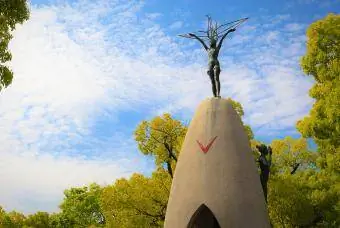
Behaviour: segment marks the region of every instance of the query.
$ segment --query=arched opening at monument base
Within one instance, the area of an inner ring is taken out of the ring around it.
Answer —
[[[212,212],[205,204],[201,204],[200,206],[195,212],[191,218],[188,224],[187,228],[220,228],[220,226],[216,218]]]

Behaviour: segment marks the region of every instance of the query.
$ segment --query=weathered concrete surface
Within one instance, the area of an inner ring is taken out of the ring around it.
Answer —
[[[268,216],[259,177],[248,140],[239,116],[232,107],[230,102],[224,99],[211,98],[202,102],[199,106],[191,122],[181,150],[174,176],[166,214],[165,224],[164,228],[186,228],[192,216],[203,202],[213,213],[222,228],[247,228],[252,227],[257,228],[263,228],[270,227],[268,220]],[[218,136],[207,153],[203,153],[199,145],[196,140],[200,141],[205,147],[216,136]]]

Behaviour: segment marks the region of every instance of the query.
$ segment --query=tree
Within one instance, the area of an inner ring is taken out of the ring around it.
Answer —
[[[270,217],[271,222],[274,227],[309,227],[307,226],[313,219],[314,215],[313,206],[311,202],[308,197],[310,189],[306,186],[304,182],[297,180],[296,176],[279,175],[275,175],[270,177],[269,192],[268,209]]]
[[[323,19],[312,23],[307,30],[307,52],[301,59],[302,70],[309,76],[314,77],[315,83],[309,92],[310,96],[316,100],[308,116],[297,122],[297,128],[305,138],[312,138],[318,145],[317,152],[308,151],[306,139],[293,139],[288,137],[283,140],[276,140],[272,141],[273,152],[273,170],[269,185],[269,211],[271,220],[275,227],[340,227],[340,181],[339,177],[340,165],[340,111],[340,43],[340,15],[330,14]]]
[[[301,66],[303,71],[309,76],[314,78],[315,82],[314,86],[309,90],[309,95],[316,100],[308,116],[297,122],[297,128],[304,137],[311,137],[317,144],[319,149],[320,155],[318,162],[319,166],[332,172],[340,173],[340,98],[340,28],[340,15],[330,14],[324,18],[313,23],[309,27],[307,31],[307,48],[306,53],[301,60]]]
[[[339,190],[339,186],[337,187],[334,179],[330,178],[318,169],[315,162],[320,153],[311,151],[308,146],[307,140],[303,138],[294,139],[289,136],[281,140],[273,140],[271,144],[273,152],[271,173],[269,181],[268,209],[271,221],[274,227],[339,227],[338,214],[339,202],[338,198]]]
[[[313,206],[308,198],[308,194],[310,190],[307,186],[305,182],[295,175],[299,171],[305,171],[309,168],[313,158],[312,153],[308,148],[307,140],[303,138],[298,139],[294,139],[291,137],[286,137],[281,140],[273,140],[271,146],[273,153],[272,160],[271,175],[269,185],[269,197],[268,208],[271,221],[274,227],[303,227],[313,220],[314,215]]]
[[[60,206],[61,211],[60,215],[56,216],[54,219],[54,223],[59,223],[59,226],[67,225],[67,227],[86,227],[92,225],[101,226],[105,224],[105,219],[102,213],[100,206],[100,196],[102,189],[99,185],[93,183],[88,186],[76,188],[72,188],[64,191],[65,198],[64,199]]]
[[[9,227],[13,224],[12,223],[10,218],[4,209],[0,206],[0,227]]]
[[[285,173],[293,175],[300,170],[306,170],[306,168],[315,168],[315,160],[317,156],[317,153],[313,152],[309,149],[307,139],[301,138],[295,139],[289,136],[288,136],[281,140],[273,140],[271,144],[272,149],[274,154],[273,157],[273,166],[271,172],[272,174],[279,173]]]
[[[312,138],[316,143],[318,147],[318,155],[316,159],[317,172],[311,178],[310,184],[315,189],[315,193],[312,199],[316,204],[315,208],[318,212],[318,222],[323,224],[328,227],[340,227],[340,126],[340,76],[340,32],[339,28],[340,24],[340,15],[330,14],[326,17],[311,24],[307,30],[307,49],[305,54],[301,59],[301,67],[304,72],[315,80],[315,83],[308,93],[315,101],[309,115],[297,122],[297,128],[303,136]]]
[[[25,222],[26,218],[23,214],[15,211],[12,211],[8,213],[0,206],[0,227],[7,228],[21,228],[25,226]]]
[[[26,0],[0,0],[0,92],[4,88],[11,84],[13,77],[13,72],[4,64],[11,60],[12,56],[8,49],[8,45],[13,36],[12,37],[11,33],[15,28],[16,24],[21,23],[29,19],[29,11],[28,6]]]
[[[12,211],[8,213],[8,216],[11,221],[12,226],[10,227],[16,227],[20,228],[24,226],[25,224],[26,218],[24,214],[14,211]]]
[[[276,227],[339,227],[340,223],[339,218],[339,200],[338,195],[339,191],[339,187],[335,188],[334,185],[335,183],[326,176],[322,175],[315,170],[308,168],[306,170],[296,173],[293,175],[288,172],[279,174],[279,173],[274,174],[270,177],[269,184],[268,209],[271,221],[275,228]]]
[[[50,227],[57,228],[65,228],[72,227],[74,226],[74,222],[67,219],[65,215],[61,213],[52,213],[51,215],[50,213],[50,217],[49,221]]]
[[[133,174],[131,178],[128,180],[124,178],[117,180],[114,184],[104,188],[101,199],[103,211],[107,220],[107,227],[120,227],[125,228],[136,227],[163,227],[163,222],[164,222],[167,203],[172,179],[168,173],[163,169],[160,168],[154,172],[151,177],[146,177],[140,174]]]
[[[35,214],[29,215],[25,221],[25,223],[26,227],[33,228],[48,228],[52,227],[50,225],[49,214],[46,212],[36,212]]]
[[[170,114],[166,113],[161,116],[157,116],[150,121],[142,121],[137,127],[135,131],[135,139],[141,152],[146,155],[153,155],[155,158],[156,167],[161,168],[165,165],[168,172],[171,177],[173,177],[174,167],[178,157],[183,140],[187,131],[187,127],[183,125],[180,121],[173,119]]]

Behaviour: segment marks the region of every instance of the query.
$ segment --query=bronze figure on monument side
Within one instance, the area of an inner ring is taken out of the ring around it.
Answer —
[[[261,144],[256,146],[259,152],[260,152],[260,156],[257,161],[259,163],[260,171],[260,179],[263,190],[263,191],[266,203],[267,202],[267,198],[268,186],[267,188],[268,183],[271,165],[272,157],[272,149],[269,145],[268,148],[265,144]]]
[[[238,26],[249,18],[245,18],[234,21],[220,25],[217,24],[217,22],[213,22],[210,16],[206,16],[208,17],[208,27],[206,31],[198,31],[201,35],[198,35],[191,33],[180,35],[182,37],[194,39],[198,40],[201,43],[208,54],[208,69],[207,74],[209,75],[212,85],[212,89],[214,97],[220,97],[220,83],[219,76],[221,71],[220,64],[218,58],[221,47],[223,42],[227,35],[235,31]],[[209,41],[209,45],[205,44]]]

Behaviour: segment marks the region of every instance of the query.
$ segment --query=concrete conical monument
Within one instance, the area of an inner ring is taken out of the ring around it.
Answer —
[[[172,184],[165,220],[165,228],[215,227],[228,228],[243,228],[256,227],[263,228],[270,227],[264,197],[256,167],[247,136],[245,132],[240,118],[228,100],[215,98],[211,98],[203,101],[197,109],[188,129],[177,164]]]

